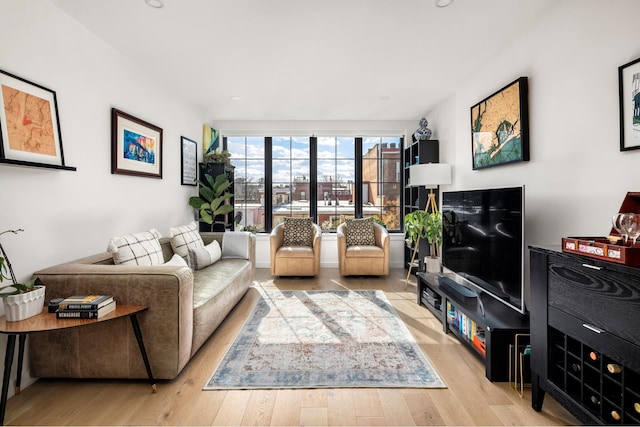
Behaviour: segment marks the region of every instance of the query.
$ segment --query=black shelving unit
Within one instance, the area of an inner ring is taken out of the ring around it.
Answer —
[[[485,376],[492,381],[509,381],[509,345],[514,343],[515,334],[524,334],[529,333],[529,319],[527,315],[522,315],[506,306],[492,297],[481,293],[475,298],[461,298],[457,292],[453,292],[447,287],[441,284],[441,277],[455,281],[453,274],[435,274],[422,272],[417,274],[418,280],[417,302],[431,311],[443,323],[443,331],[455,335],[460,341],[464,345],[485,364]]]
[[[532,405],[535,410],[541,411],[545,394],[549,393],[583,423],[613,425],[617,424],[640,425],[640,339],[638,333],[638,314],[640,310],[640,268],[632,267],[563,252],[558,248],[530,247],[531,337]]]
[[[426,141],[415,141],[406,146],[403,151],[404,168],[403,193],[403,218],[407,214],[416,210],[425,209],[428,195],[428,190],[423,187],[409,187],[410,173],[410,166],[416,164],[439,163],[439,140],[428,140]],[[419,271],[419,261],[425,256],[429,255],[429,246],[427,240],[421,239],[413,266],[409,266],[414,248],[411,243],[405,243],[404,254],[404,264],[406,269],[411,268],[413,274]],[[436,198],[439,197],[436,190]]]

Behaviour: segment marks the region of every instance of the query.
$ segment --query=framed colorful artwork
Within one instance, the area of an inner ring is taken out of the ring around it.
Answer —
[[[158,178],[162,179],[162,169],[163,129],[112,107],[112,174],[120,174]]]
[[[181,184],[195,186],[197,185],[197,142],[182,136],[181,139]]]
[[[528,110],[528,82],[527,77],[521,77],[471,107],[472,164],[473,170],[529,160],[529,133]]]
[[[219,138],[219,132],[215,129],[207,125],[203,125],[203,158],[207,158],[208,155],[217,152],[221,151],[221,148]]]
[[[65,166],[56,94],[54,91],[4,71],[0,70],[0,163],[72,170],[77,168]]]
[[[624,151],[638,149],[640,148],[640,58],[619,67],[618,71],[619,89],[620,130],[620,150]]]

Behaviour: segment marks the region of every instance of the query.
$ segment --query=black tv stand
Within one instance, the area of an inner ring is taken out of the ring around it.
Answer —
[[[418,287],[417,302],[430,310],[442,323],[444,332],[453,334],[481,360],[485,363],[485,374],[490,381],[509,381],[509,345],[514,343],[515,334],[529,334],[529,316],[521,314],[503,304],[492,297],[483,296],[481,292],[475,292],[456,282],[452,274],[417,273]]]

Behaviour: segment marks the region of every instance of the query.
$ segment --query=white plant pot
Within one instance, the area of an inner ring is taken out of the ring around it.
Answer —
[[[437,258],[425,257],[424,259],[426,267],[426,271],[429,273],[440,273],[441,271],[441,260],[438,256]]]
[[[3,302],[5,315],[7,321],[18,321],[23,320],[41,313],[44,307],[45,291],[45,286],[36,286],[34,290],[29,292],[15,295],[11,295],[3,298]]]

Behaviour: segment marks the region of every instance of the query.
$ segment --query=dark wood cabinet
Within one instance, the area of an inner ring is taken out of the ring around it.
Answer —
[[[452,274],[443,274],[418,273],[418,282],[417,303],[426,307],[442,322],[444,332],[453,334],[479,358],[485,365],[485,376],[492,381],[509,381],[509,345],[514,343],[516,334],[529,334],[529,319],[527,315],[523,315],[506,306],[489,295],[479,292],[477,297],[467,298],[455,290],[461,285],[451,284]]]
[[[423,187],[409,187],[408,185],[410,178],[410,166],[416,164],[439,163],[439,140],[428,140],[426,141],[415,141],[404,148],[403,153],[403,158],[405,162],[403,188],[404,187],[402,217],[416,210],[424,210],[426,206],[428,195],[428,190]],[[429,254],[429,247],[428,243],[425,239],[421,239],[413,266],[410,266],[411,259],[413,254],[414,248],[412,244],[406,243],[404,250],[404,264],[407,269],[411,268],[413,274],[420,271],[419,265],[419,261]],[[434,190],[437,200],[438,196],[437,190]]]
[[[549,393],[585,424],[640,424],[640,269],[563,252],[558,248],[530,247],[530,260],[532,405],[535,410],[542,410],[545,393]]]

